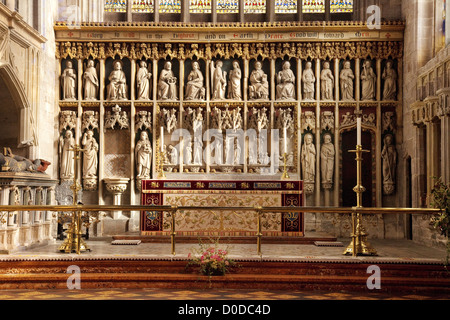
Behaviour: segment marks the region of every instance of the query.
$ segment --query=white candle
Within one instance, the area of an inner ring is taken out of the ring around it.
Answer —
[[[287,154],[287,129],[288,128],[284,127],[284,153]]]
[[[164,150],[164,130],[162,126],[161,128],[160,138],[161,144],[161,152],[165,151]]]
[[[362,132],[361,123],[361,117],[357,117],[357,145],[362,145],[361,138],[361,130]]]

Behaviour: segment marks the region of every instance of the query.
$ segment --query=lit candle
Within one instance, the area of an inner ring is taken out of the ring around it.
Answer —
[[[284,127],[284,153],[287,154],[287,129],[288,128]]]
[[[161,128],[160,138],[161,144],[161,152],[165,151],[164,150],[164,130],[162,126]]]
[[[362,145],[361,138],[361,130],[362,132],[361,123],[361,117],[357,117],[357,145]]]

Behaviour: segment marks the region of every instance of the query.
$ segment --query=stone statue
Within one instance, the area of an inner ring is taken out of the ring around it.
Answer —
[[[234,165],[240,165],[241,163],[241,147],[238,139],[235,139],[234,148]]]
[[[303,178],[304,182],[315,182],[315,174],[316,152],[315,146],[313,143],[313,138],[312,134],[308,133],[304,137],[304,143],[302,147],[301,154],[301,159]]]
[[[196,61],[192,61],[192,70],[189,75],[187,81],[186,87],[185,100],[205,100],[205,95],[204,78],[202,72],[201,72],[199,63]]]
[[[242,100],[241,86],[242,72],[238,61],[234,61],[233,64],[233,69],[230,71],[229,76],[229,84],[228,99],[237,100]]]
[[[381,155],[383,162],[382,166],[383,170],[383,181],[384,193],[387,195],[393,194],[396,177],[397,153],[394,143],[392,134],[387,134],[384,139],[384,146]]]
[[[393,63],[392,61],[388,61],[386,65],[386,68],[384,69],[382,77],[384,81],[383,100],[396,100],[397,88],[397,73],[395,69],[393,67]]]
[[[193,150],[192,146],[193,144],[191,140],[188,140],[185,147],[183,155],[183,159],[185,164],[190,165],[192,162],[192,156]]]
[[[148,137],[148,133],[146,131],[142,131],[140,135],[140,139],[136,145],[135,149],[135,153],[137,173],[137,179],[146,179],[150,178],[150,172],[152,160],[152,148],[151,143]]]
[[[115,61],[113,65],[114,69],[110,74],[108,78],[110,82],[107,87],[107,100],[127,100],[127,92],[128,88],[126,82],[126,78],[125,73],[122,69],[122,63],[119,61]]]
[[[321,148],[321,168],[322,184],[325,189],[331,189],[333,182],[333,178],[335,158],[336,151],[334,146],[332,142],[332,138],[330,134],[325,134],[323,138],[324,142]]]
[[[140,67],[138,71],[136,76],[137,90],[137,99],[140,100],[149,100],[151,91],[150,78],[151,80],[152,75],[149,71],[147,67],[147,63],[145,61],[141,61],[140,63]]]
[[[259,61],[255,61],[255,70],[253,70],[250,76],[249,97],[250,100],[268,99],[269,95],[269,87],[268,78],[262,69],[262,63]]]
[[[74,158],[75,154],[73,150],[75,146],[75,140],[73,136],[73,132],[70,130],[65,131],[64,139],[61,135],[60,140],[60,179],[72,179],[74,176]]]
[[[11,152],[10,148],[6,148],[7,152],[4,154],[0,154],[0,165],[1,171],[19,172],[40,173],[45,173],[48,167],[51,163],[45,160],[37,159],[33,161],[21,156],[15,155]]]
[[[323,65],[323,69],[321,73],[321,92],[322,100],[333,100],[334,94],[333,95],[334,85],[334,76],[331,70],[330,69],[330,63],[326,60]]]
[[[168,60],[164,65],[164,69],[161,71],[158,83],[158,100],[178,100],[177,87],[177,79],[174,75],[174,73],[172,70],[172,63]]]
[[[211,69],[212,77],[211,75],[212,85],[212,100],[223,100],[225,99],[225,95],[227,83],[226,79],[227,73],[228,72],[223,71],[222,66],[223,68],[223,62],[219,60],[218,62],[217,60],[215,67],[214,66],[212,62],[211,65]]]
[[[341,71],[340,76],[341,98],[342,101],[354,101],[354,85],[353,81],[355,77],[352,68],[351,70],[351,65],[350,61],[346,61],[345,60],[343,69]]]
[[[276,99],[280,100],[291,99],[295,99],[295,76],[293,72],[290,68],[290,62],[286,60],[283,64],[282,71],[279,72],[277,76],[276,97]]]
[[[168,149],[170,160],[170,164],[173,165],[177,165],[178,163],[178,151],[173,145],[169,145],[168,147],[169,151]]]
[[[82,140],[83,151],[83,178],[96,178],[97,174],[98,162],[98,154],[99,146],[95,138],[92,130],[87,130],[89,131],[85,132]]]
[[[363,65],[363,70],[361,73],[362,88],[361,89],[361,99],[364,100],[375,100],[376,84],[376,78],[377,78],[373,70],[370,60],[366,60]]]
[[[76,86],[77,78],[75,69],[73,69],[73,65],[71,61],[67,61],[65,70],[63,72],[62,77],[61,75],[62,81],[62,86],[63,100],[76,100],[76,89],[75,91]]]
[[[312,62],[308,61],[305,66],[305,69],[303,73],[303,78],[302,76],[303,83],[304,99],[307,100],[314,100],[315,88],[315,83],[316,79],[314,73],[312,69]]]
[[[99,87],[99,82],[97,74],[97,70],[95,67],[94,61],[93,60],[89,60],[87,64],[87,66],[83,76],[84,86],[84,99],[87,100],[97,100],[98,89]]]

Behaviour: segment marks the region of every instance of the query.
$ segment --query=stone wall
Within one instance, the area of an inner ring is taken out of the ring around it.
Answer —
[[[433,183],[432,176],[441,177],[448,183],[450,179],[445,159],[448,159],[449,146],[448,111],[448,74],[449,48],[443,48],[435,41],[442,35],[436,34],[443,31],[438,26],[441,20],[435,12],[440,12],[438,5],[442,5],[442,1],[428,1],[404,1],[402,10],[404,18],[407,22],[405,32],[405,47],[403,121],[404,140],[404,162],[411,158],[411,178],[406,170],[401,183],[405,186],[405,190],[411,189],[411,195],[405,194],[401,202],[401,206],[426,207],[430,204],[430,194]],[[444,239],[430,225],[431,215],[413,215],[412,220],[412,232],[411,237],[415,241],[429,245],[443,245]]]

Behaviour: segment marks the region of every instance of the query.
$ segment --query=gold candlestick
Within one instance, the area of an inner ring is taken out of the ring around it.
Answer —
[[[72,212],[72,221],[70,225],[69,229],[67,233],[67,237],[63,243],[59,248],[59,250],[66,253],[70,253],[75,252],[78,254],[87,250],[91,251],[90,250],[82,238],[82,234],[81,230],[82,226],[82,214],[81,210]],[[80,158],[79,154],[82,150],[79,145],[75,145],[74,148],[69,150],[74,152],[74,176],[73,183],[71,187],[73,194],[73,205],[78,205],[78,192],[82,190],[81,184],[78,181],[78,165]]]
[[[351,242],[344,252],[344,255],[351,255],[355,257],[359,255],[371,255],[369,256],[377,255],[376,250],[371,246],[367,240],[367,235],[362,224],[362,218],[361,213],[358,212],[358,209],[362,208],[362,195],[366,190],[362,185],[362,154],[371,152],[367,150],[363,150],[361,145],[357,145],[355,150],[351,150],[348,152],[356,153],[357,171],[357,184],[353,189],[357,196],[357,205],[354,209],[355,211],[352,215],[352,234],[351,236],[352,240]]]
[[[286,151],[283,155],[283,159],[284,165],[283,163],[284,168],[283,173],[281,179],[286,180],[286,179],[290,179],[290,177],[288,173],[287,166],[287,156]]]

